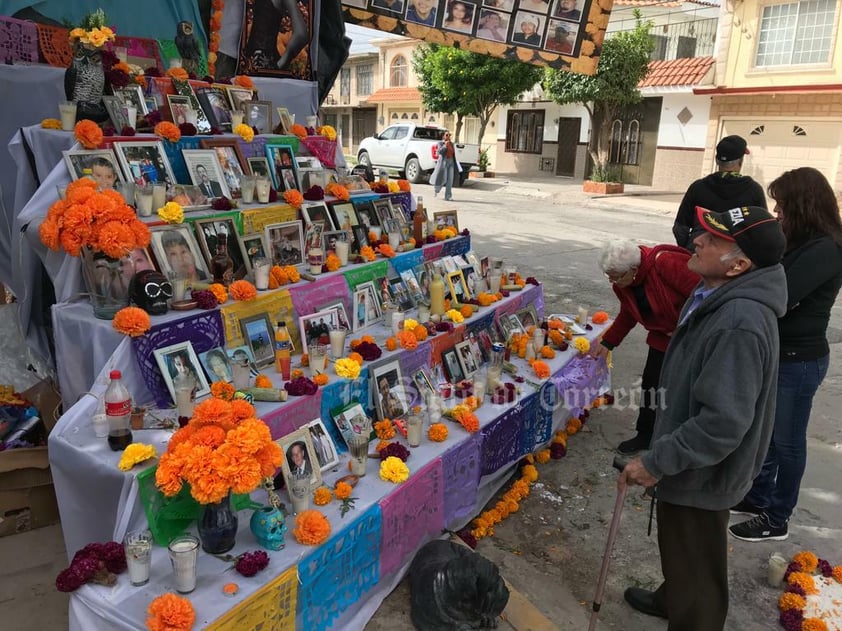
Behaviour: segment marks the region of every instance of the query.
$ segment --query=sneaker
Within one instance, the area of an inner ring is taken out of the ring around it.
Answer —
[[[628,440],[622,442],[618,445],[617,450],[620,454],[629,455],[648,449],[652,438],[639,433],[636,436]]]
[[[761,515],[764,511],[760,508],[744,499],[730,509],[730,513],[733,515],[743,515],[754,516]]]
[[[781,526],[776,526],[772,524],[767,516],[763,513],[743,522],[730,526],[729,531],[732,536],[738,539],[751,542],[756,542],[768,540],[784,540],[788,538],[788,527],[786,523]]]

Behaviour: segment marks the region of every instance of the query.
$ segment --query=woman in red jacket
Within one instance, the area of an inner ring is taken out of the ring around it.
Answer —
[[[698,275],[688,269],[687,262],[691,255],[685,249],[670,245],[639,246],[630,241],[615,241],[604,245],[600,257],[600,265],[620,301],[620,311],[612,326],[604,333],[600,344],[593,345],[591,354],[596,357],[604,356],[620,344],[629,332],[639,323],[649,332],[646,341],[649,349],[641,384],[642,396],[636,427],[637,435],[619,444],[618,451],[623,454],[632,454],[649,447],[653,431],[658,400],[658,387],[664,355],[684,304],[699,281]]]

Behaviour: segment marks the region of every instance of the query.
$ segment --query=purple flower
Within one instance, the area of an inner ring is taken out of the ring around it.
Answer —
[[[439,332],[443,332],[448,333],[454,330],[454,326],[451,322],[444,321],[436,323],[436,330]]]
[[[360,354],[365,361],[371,361],[377,359],[382,356],[382,351],[376,344],[369,342],[362,342],[354,348],[354,351]]]
[[[163,120],[162,115],[159,108],[148,113],[145,118],[149,126],[154,127],[155,125]]]
[[[471,549],[475,549],[478,543],[477,539],[473,536],[469,528],[465,528],[456,533]]]
[[[190,80],[194,80],[194,81],[198,80],[198,76],[193,72],[192,71],[188,73],[188,79]]]
[[[259,550],[252,552],[246,552],[240,555],[235,565],[236,571],[242,575],[248,577],[254,576],[260,571],[266,568],[269,562],[269,558],[266,552]]]
[[[61,592],[73,592],[86,582],[81,577],[73,568],[67,568],[59,573],[55,582],[57,590]]]
[[[105,73],[106,80],[113,88],[123,88],[128,85],[130,78],[128,74],[121,70],[108,69]]]
[[[550,446],[550,455],[551,459],[560,459],[566,456],[567,451],[566,446],[562,443],[552,443]]]
[[[806,598],[806,592],[802,586],[797,584],[789,584],[785,592],[793,593]]]
[[[109,69],[119,62],[119,58],[112,51],[103,48],[101,51],[101,60],[103,67]]]
[[[373,192],[379,193],[381,194],[388,193],[388,186],[383,183],[379,182],[372,188]]]
[[[179,130],[182,136],[195,136],[198,132],[197,128],[193,124],[188,122],[185,122],[178,125]]]
[[[525,283],[537,286],[539,285],[539,282],[535,277],[531,276],[526,278]]]
[[[593,330],[593,326],[591,324],[587,323],[584,326],[585,330],[589,331]]]
[[[317,135],[315,128],[311,127],[306,127],[307,135],[309,136],[313,136]]]
[[[437,242],[436,236],[432,235],[428,235],[425,240],[426,245],[427,244],[433,244]]]
[[[92,557],[83,557],[72,563],[69,569],[73,570],[82,580],[84,583],[92,579],[100,568],[101,562]]]
[[[581,412],[581,413],[578,418],[582,421],[587,420],[585,419],[589,418],[590,414],[589,410],[585,409]],[[612,397],[612,404],[613,402],[613,395],[611,395]]]
[[[159,68],[155,67],[149,67],[144,70],[145,77],[161,77],[162,74]]]
[[[779,619],[780,622],[786,631],[801,631],[803,620],[803,612],[798,609],[793,609],[781,612]]]
[[[823,559],[819,559],[818,568],[821,573],[824,577],[828,577],[832,576],[833,570],[832,566],[827,560]]]
[[[470,231],[466,228],[465,227],[461,233],[462,236],[466,236],[464,237],[470,236]]]
[[[316,201],[324,199],[324,191],[319,185],[314,185],[309,188],[303,194],[303,199],[310,201]]]
[[[213,309],[218,306],[218,302],[214,294],[210,290],[192,291],[192,299],[196,301],[198,308],[206,310]]]
[[[103,128],[103,136],[108,137],[114,136],[116,135],[116,131],[113,127],[109,126]]]
[[[284,385],[284,389],[292,396],[312,395],[316,393],[319,387],[311,380],[305,377],[300,377],[288,382]]]
[[[134,128],[127,125],[121,129],[120,135],[123,136],[132,137],[130,136],[135,136],[136,132]]]
[[[787,581],[790,574],[794,572],[802,572],[803,569],[800,563],[793,561],[788,566],[786,571],[784,575],[784,581]]]
[[[227,77],[219,79],[215,79],[211,76],[210,82],[212,83],[214,82],[227,85],[231,85],[233,84],[232,79],[231,77]]]
[[[127,564],[124,547],[122,543],[112,541],[103,545],[103,549],[100,558],[105,564],[106,568],[112,573],[119,574],[127,569]]]
[[[564,341],[559,345],[559,349],[560,351],[564,351],[568,350],[569,346],[569,344],[565,341]]]
[[[510,293],[509,291],[501,288],[500,290],[500,294],[505,298],[505,297],[509,297]]]
[[[213,201],[211,206],[213,210],[219,210],[223,211],[227,210],[231,210],[233,207],[231,200],[226,197],[222,196],[217,198]]]
[[[519,383],[523,383],[525,382],[525,378],[523,376],[519,375],[515,375],[513,378],[515,382]]]
[[[405,463],[410,455],[410,451],[400,443],[396,442],[392,442],[378,452],[382,461],[391,456],[397,457]]]
[[[202,77],[202,81],[206,82],[207,83],[214,83],[215,81],[215,79],[210,75],[204,75],[206,76]]]

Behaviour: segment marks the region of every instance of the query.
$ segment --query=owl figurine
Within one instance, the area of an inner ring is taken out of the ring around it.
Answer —
[[[188,73],[192,73],[198,75],[200,57],[201,59],[200,50],[194,31],[194,27],[192,23],[188,21],[180,21],[177,26],[177,32],[174,41],[182,60],[182,66]]]
[[[106,86],[106,80],[102,60],[102,54],[100,49],[79,45],[74,47],[71,65],[66,70],[64,80],[65,95],[68,100],[77,103],[77,120],[88,119],[97,122],[103,122],[108,119],[108,114],[102,101],[102,97]]]

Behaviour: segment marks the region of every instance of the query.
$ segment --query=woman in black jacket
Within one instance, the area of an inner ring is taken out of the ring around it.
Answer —
[[[768,193],[776,202],[775,210],[787,240],[787,248],[782,263],[786,271],[788,296],[787,313],[779,320],[780,356],[775,424],[772,439],[762,470],[749,493],[731,512],[754,515],[752,519],[736,524],[729,529],[734,537],[747,541],[782,540],[788,537],[788,521],[797,503],[801,479],[806,468],[807,446],[807,429],[813,398],[827,372],[829,361],[829,348],[826,334],[831,310],[842,283],[842,223],[835,193],[825,178],[817,169],[804,167],[786,172],[770,184]]]

